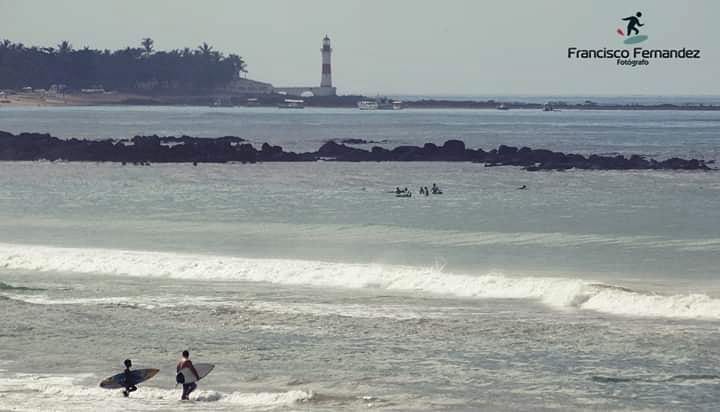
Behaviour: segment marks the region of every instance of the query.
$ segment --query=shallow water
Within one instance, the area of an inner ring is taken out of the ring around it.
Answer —
[[[510,409],[713,410],[718,401],[717,332],[720,321],[718,273],[720,184],[715,173],[578,171],[529,173],[516,168],[454,163],[349,163],[120,166],[116,164],[0,162],[0,393],[0,410],[177,410],[505,410]],[[154,116],[164,130],[185,127],[166,120],[212,109],[160,108],[139,115],[135,108],[20,111],[15,120],[0,116],[0,129],[26,122],[25,130],[40,130],[43,123],[60,135],[99,128],[56,120],[99,111],[97,120],[132,118],[152,132],[145,116]],[[717,153],[717,138],[686,125],[689,145],[666,144],[671,128],[656,126],[666,134],[644,136],[642,128],[632,129],[627,141],[643,153]],[[172,372],[180,351],[188,347],[196,361],[218,364],[187,405],[179,403]],[[162,372],[129,398],[96,387],[101,379],[118,372],[127,356],[139,367],[159,367]],[[440,184],[444,195],[401,199],[387,192],[397,186],[412,188]],[[611,138],[580,136],[571,148],[620,148]],[[308,110],[308,118],[326,118],[337,127],[356,112]],[[446,113],[450,124],[474,111],[411,113],[402,116],[429,116],[423,120],[435,125]],[[654,124],[656,113],[618,113],[613,121],[639,115],[631,124]],[[230,120],[218,120],[216,129],[189,129],[188,134],[225,135]],[[292,119],[274,112],[265,133],[285,136],[274,124]],[[284,137],[302,144],[319,129],[301,127],[299,134]],[[371,122],[367,128],[345,127],[352,136],[387,128]],[[523,137],[506,128],[508,144],[523,144]],[[436,139],[448,137],[441,126],[425,130]],[[544,148],[564,141],[536,136]],[[718,115],[689,113],[712,123]],[[520,113],[518,124],[534,114]],[[240,115],[259,121],[247,110]]]

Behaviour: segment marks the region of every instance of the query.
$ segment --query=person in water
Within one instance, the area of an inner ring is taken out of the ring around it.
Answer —
[[[631,16],[621,19],[624,21],[628,21],[627,29],[626,34],[627,36],[631,36],[631,32],[635,30],[635,34],[639,34],[639,31],[636,26],[642,27],[644,25],[639,22],[639,19],[642,15],[642,13],[638,11],[635,16]]]
[[[527,188],[527,186],[525,185],[521,185],[523,186],[518,187],[518,190],[526,190]]]
[[[189,368],[198,380],[200,379],[199,375],[189,358],[189,351],[186,350],[182,352],[182,359],[178,362],[176,370],[178,374],[183,368]],[[187,383],[183,383],[183,392],[180,400],[189,400],[189,395],[197,388],[197,384],[195,382]]]
[[[424,192],[425,196],[429,196],[429,192],[428,187],[424,187]]]
[[[395,193],[398,194],[402,193],[402,192],[399,187],[396,187]]]
[[[130,393],[136,391],[137,387],[133,384],[129,384],[132,380],[131,371],[130,369],[132,365],[131,359],[126,359],[124,362],[125,369],[123,373],[124,373],[124,379],[123,381],[125,385],[125,389],[123,391],[123,396],[128,397]]]

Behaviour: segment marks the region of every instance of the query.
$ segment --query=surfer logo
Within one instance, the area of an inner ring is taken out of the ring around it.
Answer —
[[[625,33],[622,28],[617,28],[616,33],[624,38],[624,44],[634,44],[642,42],[648,39],[648,35],[640,35],[638,27],[645,26],[638,20],[642,15],[642,13],[638,11],[634,16],[631,16],[621,19],[623,21],[627,21],[627,28]],[[634,31],[635,35],[632,35]]]

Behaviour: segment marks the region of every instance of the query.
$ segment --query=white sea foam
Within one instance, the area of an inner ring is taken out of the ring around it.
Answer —
[[[62,411],[95,410],[117,411],[130,410],[168,410],[178,408],[179,389],[160,388],[144,385],[128,399],[124,399],[118,390],[107,390],[94,386],[84,385],[95,376],[86,374],[69,376],[57,375],[42,375],[16,374],[6,377],[0,377],[0,409],[7,407],[19,411],[56,410]],[[217,391],[199,390],[191,395],[191,400],[195,401],[195,409],[223,410],[227,407],[234,410],[238,407],[253,410],[269,410],[286,407],[301,403],[312,401],[315,395],[312,391],[294,390],[283,392],[234,392],[226,393]]]
[[[439,308],[415,307],[398,304],[346,304],[308,303],[246,300],[234,301],[220,297],[176,295],[157,295],[119,296],[99,298],[58,298],[43,294],[11,294],[5,293],[1,295],[13,300],[39,305],[104,305],[133,307],[143,309],[161,309],[192,306],[215,308],[231,307],[256,312],[268,312],[294,315],[298,314],[320,316],[340,316],[358,318],[423,319],[435,318],[443,318],[449,315]]]
[[[682,317],[720,319],[720,300],[701,294],[676,295],[672,296],[648,294],[579,279],[546,277],[517,277],[494,273],[478,275],[444,273],[439,268],[427,268],[373,264],[352,264],[297,260],[271,259],[257,259],[223,256],[181,254],[161,252],[35,246],[0,244],[0,267],[26,270],[202,280],[267,282],[280,284],[340,288],[372,288],[402,291],[416,291],[425,293],[468,298],[535,299],[553,307],[588,309],[608,313],[637,316]]]
[[[104,305],[125,306],[146,309],[169,308],[181,306],[222,306],[229,303],[204,296],[190,296],[168,295],[159,296],[155,295],[151,296],[132,296],[134,297],[121,296],[97,298],[56,298],[43,294],[9,294],[5,293],[4,296],[14,300],[40,305]]]

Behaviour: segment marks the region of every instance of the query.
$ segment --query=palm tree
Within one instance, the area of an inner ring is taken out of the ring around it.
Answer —
[[[202,45],[198,46],[198,50],[200,51],[203,56],[207,58],[211,53],[213,49],[213,47],[208,45],[206,42],[203,42]]]
[[[73,49],[71,44],[67,41],[63,41],[57,46],[58,50],[58,54],[66,54],[72,51]]]
[[[145,50],[145,54],[148,55],[152,54],[154,41],[150,38],[143,38],[141,44]]]
[[[142,47],[129,47],[114,51],[92,49],[88,47],[74,49],[69,41],[62,41],[55,47],[28,46],[0,38],[0,88],[43,87],[53,84],[79,89],[98,84],[115,89],[132,89],[145,82],[156,81],[159,87],[213,88],[224,85],[237,78],[239,74],[247,71],[245,62],[239,55],[231,54],[226,56],[205,42],[196,48],[177,49],[167,52],[153,50],[154,42],[151,38],[143,38],[141,42]]]
[[[229,54],[226,60],[233,66],[235,75],[239,77],[240,73],[247,73],[246,64],[243,59],[239,55],[235,54]]]

